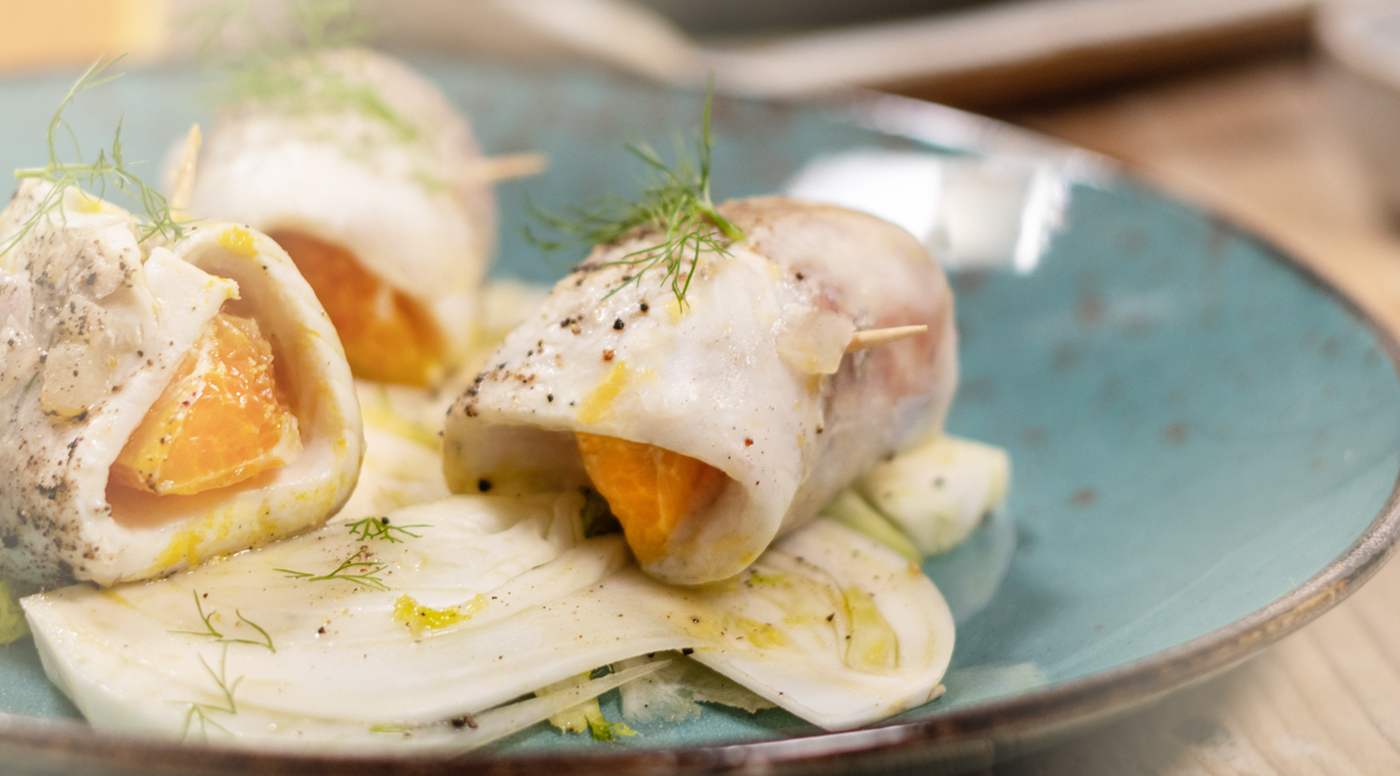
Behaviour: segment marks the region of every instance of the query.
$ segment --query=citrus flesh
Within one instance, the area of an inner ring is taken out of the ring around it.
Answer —
[[[297,420],[278,389],[271,346],[253,320],[222,313],[213,318],[193,350],[123,448],[111,469],[113,483],[159,495],[188,495],[235,484],[290,462],[301,449]]]
[[[576,432],[577,443],[588,475],[597,491],[604,497],[623,528],[628,544],[639,561],[647,563],[660,558],[673,531],[683,520],[712,503],[727,482],[727,475],[709,464],[660,447],[613,437]]]
[[[436,381],[443,372],[444,344],[439,329],[422,305],[407,295],[390,287],[362,266],[351,251],[342,246],[297,232],[283,230],[269,235],[286,251],[314,291],[339,335],[352,371],[356,377],[382,382],[426,386]]]

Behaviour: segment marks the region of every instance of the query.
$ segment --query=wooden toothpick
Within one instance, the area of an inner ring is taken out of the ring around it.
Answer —
[[[192,124],[184,148],[180,165],[176,172],[174,189],[169,204],[171,215],[177,219],[188,215],[188,210],[192,196],[198,156],[202,141],[202,135],[198,124]]]
[[[472,168],[472,176],[483,182],[497,182],[505,180],[528,177],[542,173],[548,167],[548,157],[538,151],[482,158]]]
[[[860,331],[855,332],[846,348],[845,353],[852,353],[880,345],[886,344],[927,332],[928,325],[915,325]]]

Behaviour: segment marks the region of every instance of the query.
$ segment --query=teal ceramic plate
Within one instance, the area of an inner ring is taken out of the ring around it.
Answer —
[[[725,99],[715,103],[715,187],[719,198],[774,192],[819,160],[866,159],[886,178],[872,190],[898,207],[928,199],[941,218],[929,234],[959,257],[992,264],[953,273],[962,337],[963,384],[948,424],[952,432],[1010,448],[1015,472],[1007,511],[979,529],[966,545],[924,564],[960,618],[958,640],[944,698],[871,729],[827,736],[779,710],[750,716],[710,707],[702,718],[607,745],[536,728],[466,760],[474,769],[499,773],[666,772],[761,766],[778,770],[886,771],[897,764],[975,765],[1087,724],[1228,666],[1321,613],[1370,575],[1389,552],[1396,535],[1395,487],[1400,465],[1400,395],[1394,342],[1334,291],[1275,249],[1233,226],[1088,159],[963,114],[893,99],[859,98],[838,104],[792,105]],[[566,271],[521,240],[525,191],[541,206],[558,207],[608,191],[633,191],[637,168],[620,144],[639,137],[663,147],[698,121],[701,97],[596,74],[520,71],[448,61],[420,65],[472,117],[489,152],[545,151],[552,161],[547,176],[499,187],[503,239],[496,273],[546,281]],[[355,762],[170,745],[93,733],[47,682],[27,641],[0,651],[0,759],[7,773],[323,773],[430,774],[462,771],[463,762],[414,759]],[[84,97],[71,114],[79,136],[95,149],[124,113],[127,157],[157,160],[191,120],[208,119],[207,85],[190,72],[140,71]],[[43,163],[45,126],[71,74],[0,82],[0,169]],[[858,174],[837,186],[839,196],[869,188]]]

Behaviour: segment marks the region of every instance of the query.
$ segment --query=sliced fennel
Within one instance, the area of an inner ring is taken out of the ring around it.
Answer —
[[[838,730],[862,725],[935,698],[953,646],[953,622],[944,600],[917,567],[877,543],[830,521],[820,519],[782,539],[738,579],[697,588],[668,587],[639,573],[619,535],[585,538],[580,514],[585,498],[577,492],[523,498],[459,496],[392,512],[385,517],[405,531],[372,533],[341,523],[156,581],[100,591],[81,585],[28,597],[23,602],[48,674],[96,727],[264,746],[376,748],[393,741],[448,735],[447,749],[465,741],[449,720],[479,720],[494,708],[586,671],[639,655],[687,649],[703,664],[816,725]],[[416,629],[401,616],[407,610],[452,613]],[[619,736],[622,728],[587,719],[591,732]],[[555,705],[540,720],[568,708]],[[372,575],[376,585],[355,581]]]
[[[442,732],[437,735],[439,741],[427,742],[442,748],[475,748],[497,740],[569,709],[590,705],[597,709],[597,698],[605,692],[646,676],[656,670],[663,668],[664,664],[635,667],[585,681],[549,695],[540,695],[488,711],[475,718],[476,727],[465,742],[459,733],[449,738]]]
[[[589,732],[595,740],[612,742],[622,737],[637,735],[625,723],[609,721],[603,713],[596,697],[548,717],[549,723],[564,733],[578,733]],[[536,697],[550,697],[586,684],[592,680],[592,673],[588,672],[562,681],[536,691]],[[649,667],[657,669],[662,668],[661,663]]]
[[[906,451],[874,467],[855,484],[854,490],[871,506],[896,526],[923,555],[945,552],[964,540],[988,513],[1000,505],[1006,497],[1010,478],[1010,458],[1004,449],[948,435],[939,435],[922,445]],[[881,538],[869,527],[878,524],[868,516],[861,517],[859,508],[848,501],[845,510],[838,510],[843,521],[877,539]]]
[[[475,714],[464,714],[450,719],[427,724],[381,723],[353,727],[331,721],[309,719],[299,720],[296,729],[306,740],[268,736],[255,739],[259,747],[292,749],[334,742],[336,752],[352,754],[428,754],[447,756],[469,752],[530,727],[553,716],[590,703],[596,706],[598,696],[646,676],[665,666],[658,664],[638,666],[586,681],[556,693],[530,696]],[[221,725],[230,718],[218,709],[207,710],[208,722],[203,727],[187,729],[184,739],[188,741],[225,741],[233,734]],[[261,710],[239,706],[235,713],[249,724],[264,723],[270,732],[283,728],[287,720]]]
[[[885,545],[912,562],[919,563],[925,554],[888,518],[873,507],[854,488],[847,488],[839,493],[822,511],[823,515],[843,524]]]
[[[623,717],[634,724],[675,723],[701,714],[700,703],[710,703],[743,710],[751,714],[764,709],[775,708],[774,704],[722,675],[677,653],[664,653],[652,656],[641,656],[621,661],[614,666],[620,671],[638,666],[661,665],[661,669],[620,687]]]
[[[0,577],[0,645],[8,645],[30,634],[30,630],[22,612],[19,602],[20,598],[35,592],[36,587],[5,577]]]

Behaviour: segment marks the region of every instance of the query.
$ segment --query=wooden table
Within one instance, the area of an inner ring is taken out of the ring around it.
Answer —
[[[1395,332],[1400,332],[1400,229],[1379,208],[1308,61],[1294,56],[1152,85],[1074,105],[1007,116],[1012,121],[1120,159],[1135,172],[1177,194],[1216,209],[1269,238],[1334,281]],[[1261,775],[1400,774],[1400,563],[1392,563],[1340,606],[1226,675],[1168,698],[1153,708],[1044,753],[994,769],[997,776]]]

